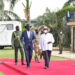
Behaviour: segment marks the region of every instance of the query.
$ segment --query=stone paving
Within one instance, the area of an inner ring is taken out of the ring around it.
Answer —
[[[59,51],[52,51],[52,55],[55,56],[63,57],[68,58],[75,59],[75,53],[74,53],[70,51],[63,51],[63,53],[61,54],[59,54]]]

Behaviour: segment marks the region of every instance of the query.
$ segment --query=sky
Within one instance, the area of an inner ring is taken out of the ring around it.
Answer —
[[[64,3],[68,0],[30,0],[30,4],[32,1],[32,4],[30,10],[30,17],[31,19],[35,19],[39,16],[43,15],[43,12],[44,14],[47,7],[53,12],[54,10],[55,12],[63,7]],[[26,19],[25,16],[24,12],[24,8],[22,4],[23,2],[25,4],[26,3],[25,0],[19,0],[19,2],[17,2],[14,8],[14,12],[22,19]],[[5,2],[5,10],[9,10],[9,4],[10,6],[9,2],[7,2],[4,0]]]

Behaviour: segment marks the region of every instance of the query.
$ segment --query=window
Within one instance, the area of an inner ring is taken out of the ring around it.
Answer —
[[[7,24],[7,30],[13,30],[13,24]]]

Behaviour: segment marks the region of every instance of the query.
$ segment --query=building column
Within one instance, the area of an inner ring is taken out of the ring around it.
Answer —
[[[73,51],[73,26],[71,26],[71,51]]]

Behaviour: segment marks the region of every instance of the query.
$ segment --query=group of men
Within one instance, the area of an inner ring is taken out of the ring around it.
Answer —
[[[15,64],[17,64],[17,57],[18,49],[20,49],[21,57],[21,62],[23,66],[24,64],[24,54],[23,54],[25,51],[26,60],[27,64],[27,68],[31,67],[30,66],[30,63],[32,58],[33,48],[33,44],[35,41],[35,35],[33,31],[29,29],[32,27],[28,24],[25,26],[26,30],[21,33],[20,29],[19,31],[19,26],[16,26],[16,31],[13,32],[12,37],[12,46],[14,47],[15,51]]]
[[[13,32],[12,37],[12,45],[15,50],[15,63],[17,66],[18,51],[20,48],[21,58],[21,64],[24,65],[25,65],[24,62],[24,51],[25,53],[26,60],[27,66],[28,69],[30,66],[31,61],[32,57],[33,49],[35,52],[35,61],[40,62],[39,59],[38,55],[39,56],[42,52],[44,56],[43,55],[45,62],[45,69],[49,68],[49,65],[51,54],[54,41],[54,38],[52,33],[49,33],[50,29],[46,27],[43,28],[41,32],[41,37],[38,32],[40,30],[36,29],[35,28],[36,35],[31,29],[30,31],[31,25],[30,24],[26,24],[25,29],[26,27],[26,30],[22,32],[19,30],[19,26],[16,26],[16,31]]]

